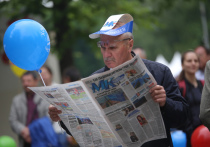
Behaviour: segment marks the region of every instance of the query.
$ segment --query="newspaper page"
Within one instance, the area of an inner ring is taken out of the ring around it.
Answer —
[[[137,56],[129,61],[109,71],[99,74],[94,75],[88,78],[82,79],[82,81],[89,92],[92,98],[92,99],[101,111],[103,116],[106,120],[112,130],[119,141],[123,141],[122,144],[131,147],[139,147],[144,143],[153,140],[164,138],[166,138],[166,133],[164,124],[160,110],[159,105],[153,101],[151,96],[149,92],[150,89],[157,84],[154,78],[148,70],[143,62],[139,56]]]
[[[118,141],[114,134],[105,120],[100,113],[100,109],[98,109],[94,103],[88,95],[88,91],[86,91],[81,81],[77,81],[79,82],[74,82],[66,84],[58,84],[53,86],[39,87],[30,87],[31,91],[32,90],[44,99],[57,108],[63,112],[59,116],[64,123],[68,129],[72,134],[77,142],[81,147],[120,147],[125,146]]]

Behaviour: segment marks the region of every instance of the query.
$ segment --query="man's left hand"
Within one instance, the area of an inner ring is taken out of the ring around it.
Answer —
[[[150,88],[150,93],[152,97],[155,102],[159,103],[160,107],[161,107],[165,106],[166,100],[166,93],[164,87],[159,85],[154,86],[151,90]]]

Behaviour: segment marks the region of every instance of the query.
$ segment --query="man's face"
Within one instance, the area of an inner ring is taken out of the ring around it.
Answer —
[[[129,37],[125,37],[125,35],[113,36],[103,35],[102,34],[100,38],[101,42],[100,44],[101,46],[101,52],[103,56],[103,59],[105,64],[108,68],[112,68],[116,67],[129,60],[132,59],[131,52],[133,45],[133,39],[127,38]]]
[[[21,79],[22,85],[23,88],[25,92],[31,92],[31,90],[26,87],[36,87],[38,84],[38,80],[35,80],[31,74],[28,75],[23,75]]]
[[[203,47],[199,47],[197,48],[196,48],[195,52],[198,56],[200,61],[200,64],[199,69],[204,70],[205,68],[206,63],[208,59],[208,55],[206,53],[204,48]]]

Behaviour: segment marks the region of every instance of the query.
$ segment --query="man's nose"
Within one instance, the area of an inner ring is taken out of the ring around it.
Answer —
[[[111,52],[108,48],[108,46],[105,46],[104,53],[105,58],[106,57],[110,57],[111,56]]]

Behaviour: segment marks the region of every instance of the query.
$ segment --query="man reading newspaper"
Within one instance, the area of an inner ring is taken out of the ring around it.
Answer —
[[[179,91],[178,86],[169,69],[169,68],[159,63],[143,59],[144,63],[155,79],[157,83],[154,87],[150,89],[150,93],[154,102],[159,104],[163,120],[164,121],[167,138],[160,139],[147,142],[142,145],[144,147],[171,147],[173,146],[170,134],[170,128],[175,128],[185,123],[188,113],[188,106],[186,102],[181,95]],[[132,50],[133,44],[134,42],[132,33],[133,23],[133,17],[129,14],[121,14],[119,15],[113,15],[109,17],[103,26],[100,31],[89,35],[90,38],[93,39],[100,37],[100,40],[97,44],[101,51],[105,65],[104,67],[93,73],[93,74],[100,73],[110,70],[122,64],[127,61],[132,59],[136,55]],[[49,111],[49,115],[53,121],[60,121],[63,128],[69,133],[69,131],[62,122],[58,115],[62,112],[50,104]],[[139,141],[138,140],[133,132],[131,132],[131,138],[133,142]]]

